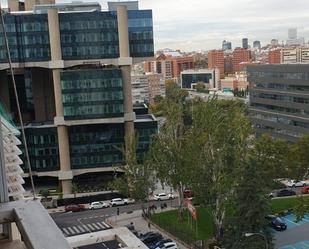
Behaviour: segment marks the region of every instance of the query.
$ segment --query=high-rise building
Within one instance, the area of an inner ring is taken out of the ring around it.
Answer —
[[[278,46],[279,44],[278,39],[272,39],[271,42],[271,46]]]
[[[254,41],[253,44],[253,48],[256,49],[260,50],[261,48],[261,42],[259,41]]]
[[[113,172],[112,165],[124,163],[123,155],[119,149],[123,145],[125,136],[133,136],[135,129],[139,134],[138,155],[147,149],[150,134],[155,133],[157,129],[157,122],[151,115],[138,118],[133,111],[131,87],[131,64],[154,56],[152,14],[152,10],[139,10],[136,2],[115,2],[112,10],[104,11],[83,9],[83,3],[73,3],[75,11],[58,11],[64,8],[63,4],[50,4],[42,6],[38,10],[23,12],[5,14],[6,29],[9,39],[9,44],[24,121],[27,125],[26,131],[32,168],[34,175],[60,182],[64,195],[71,193],[72,180],[79,181],[90,176],[89,185],[103,182],[99,178],[105,179],[105,172]],[[3,36],[0,32],[0,99],[17,124],[18,123],[17,112]]]
[[[271,49],[268,54],[268,63],[271,64],[280,64],[281,62],[281,49]]]
[[[250,118],[252,121],[257,135],[267,133],[275,138],[284,139],[288,141],[295,142],[296,140],[309,132],[309,111],[308,107],[309,101],[309,65],[300,64],[290,65],[284,65],[262,65],[248,66],[247,71],[250,90]]]
[[[223,51],[232,50],[232,43],[225,40],[223,40],[222,45],[222,49]]]
[[[224,74],[224,51],[222,50],[213,50],[208,52],[208,68],[212,69],[217,68],[219,69],[220,74]]]
[[[236,48],[233,52],[232,64],[233,72],[239,72],[243,70],[244,69],[242,65],[240,64],[243,63],[250,62],[252,58],[251,57],[251,51],[247,49],[240,48]]]
[[[288,30],[288,39],[297,39],[297,28],[291,28],[289,29]]]
[[[288,30],[288,39],[286,43],[287,46],[302,46],[304,43],[304,38],[302,37],[298,38],[297,33],[297,28],[292,28]]]
[[[248,38],[243,38],[242,41],[242,48],[244,49],[248,49],[249,47]]]

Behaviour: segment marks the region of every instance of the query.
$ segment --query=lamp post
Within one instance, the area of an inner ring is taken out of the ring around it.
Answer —
[[[255,236],[259,236],[263,237],[263,238],[265,242],[265,248],[268,249],[268,242],[266,236],[262,233],[244,233],[244,236],[247,237]]]

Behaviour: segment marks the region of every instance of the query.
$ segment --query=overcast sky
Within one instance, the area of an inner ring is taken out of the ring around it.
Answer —
[[[309,40],[309,0],[207,0],[139,0],[140,4],[140,9],[153,9],[153,14],[155,45],[155,49],[168,48],[179,49],[187,51],[215,49],[220,48],[223,39],[233,42],[233,47],[240,46],[242,37],[248,37],[251,45],[254,40],[260,40],[264,46],[273,38],[277,39],[281,42],[287,40],[287,29],[293,27],[298,27],[298,37],[304,37],[307,43]],[[98,0],[105,9],[107,0]],[[59,0],[56,2],[71,2],[71,0]],[[90,2],[96,1],[94,0],[83,0]]]

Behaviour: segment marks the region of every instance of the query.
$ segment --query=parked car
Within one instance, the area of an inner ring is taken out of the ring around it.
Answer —
[[[156,249],[178,249],[177,244],[174,242],[166,242],[168,243],[164,243],[161,247],[157,247]]]
[[[116,198],[112,199],[112,200],[110,204],[112,206],[120,206],[125,204],[124,200],[120,198]]]
[[[283,189],[279,191],[278,190],[277,197],[290,196],[296,195],[295,191],[294,191],[287,189]]]
[[[288,180],[287,184],[285,185],[288,187],[294,187],[292,188],[297,187],[301,187],[306,186],[306,183],[302,181],[296,180]]]
[[[166,193],[161,193],[154,195],[153,199],[157,201],[166,200],[172,199],[174,198],[172,194],[167,195]]]
[[[156,233],[152,232],[150,233],[148,233],[141,237],[140,239],[143,243],[147,245],[154,244],[163,239],[162,235],[160,233]]]
[[[68,204],[70,205],[66,205],[65,208],[65,212],[79,212],[85,210],[85,206],[80,204]]]
[[[308,194],[309,192],[309,186],[304,186],[303,188],[302,186],[301,193],[304,194]]]
[[[109,204],[105,202],[99,201],[97,202],[93,202],[89,205],[89,209],[93,210],[96,209],[106,208],[109,207]]]
[[[163,246],[165,244],[163,243],[174,242],[170,239],[165,239],[161,240],[154,244],[148,247],[151,249],[155,249],[159,247],[159,248]]]
[[[283,231],[287,229],[287,225],[286,224],[279,216],[269,215],[265,217],[269,221],[269,225],[273,228],[278,231]]]
[[[135,199],[131,198],[127,198],[123,199],[125,205],[130,204],[134,204],[135,203]]]

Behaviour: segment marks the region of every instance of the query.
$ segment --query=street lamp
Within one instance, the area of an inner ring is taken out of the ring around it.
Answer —
[[[263,238],[265,242],[265,248],[268,249],[268,242],[266,236],[262,233],[244,233],[244,236],[247,237],[256,236],[254,235],[259,236],[263,237]]]

